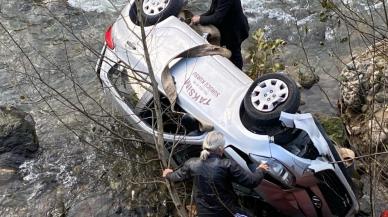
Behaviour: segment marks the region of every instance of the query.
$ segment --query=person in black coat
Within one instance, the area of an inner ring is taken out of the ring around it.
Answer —
[[[257,187],[263,178],[264,172],[268,170],[268,164],[260,164],[256,169],[254,173],[250,173],[244,170],[232,160],[222,158],[225,141],[222,133],[213,131],[208,134],[204,141],[200,158],[193,158],[185,162],[183,166],[177,170],[165,169],[162,176],[173,182],[183,181],[194,178],[194,200],[196,204],[198,216],[202,217],[219,216],[225,217],[237,215],[243,216],[238,204],[237,197],[233,189],[232,182],[235,182],[246,187],[251,188]]]
[[[199,16],[197,15],[192,17],[192,23],[195,24],[207,25],[211,24],[215,26],[220,30],[221,36],[221,46],[224,46],[232,52],[232,55],[230,59],[238,68],[242,69],[243,63],[241,52],[241,44],[249,35],[249,25],[246,17],[243,12],[240,0],[212,0],[212,2],[209,11]]]

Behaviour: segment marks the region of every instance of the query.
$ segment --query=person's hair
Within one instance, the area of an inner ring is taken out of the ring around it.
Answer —
[[[201,151],[200,158],[202,160],[206,160],[210,154],[211,153],[217,153],[215,152],[220,151],[224,148],[225,142],[225,141],[224,137],[222,133],[215,131],[211,131],[205,138],[202,147],[203,150]]]

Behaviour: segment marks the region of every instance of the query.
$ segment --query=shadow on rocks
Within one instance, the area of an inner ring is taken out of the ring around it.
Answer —
[[[38,150],[39,146],[37,137],[35,129],[35,124],[32,116],[14,107],[10,107],[0,106],[0,181],[3,181],[14,174],[20,165],[26,160],[34,157],[34,153]]]

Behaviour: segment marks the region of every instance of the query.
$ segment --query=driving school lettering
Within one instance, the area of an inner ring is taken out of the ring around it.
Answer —
[[[205,105],[210,105],[212,98],[220,96],[220,92],[208,82],[200,75],[196,72],[194,72],[192,76],[188,79],[186,80],[184,84],[184,88],[188,95],[196,102]]]
[[[206,93],[207,94],[208,94],[207,91],[211,94],[216,97],[217,97],[221,94],[215,89],[217,88],[214,87],[200,75],[196,72],[195,73],[194,71],[193,76],[200,84],[201,85],[207,90]]]

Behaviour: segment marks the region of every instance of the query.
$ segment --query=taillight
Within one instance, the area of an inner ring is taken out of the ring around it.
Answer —
[[[112,35],[112,24],[111,27],[110,25],[105,33],[105,41],[108,47],[108,48],[112,49],[116,48],[115,47]]]

